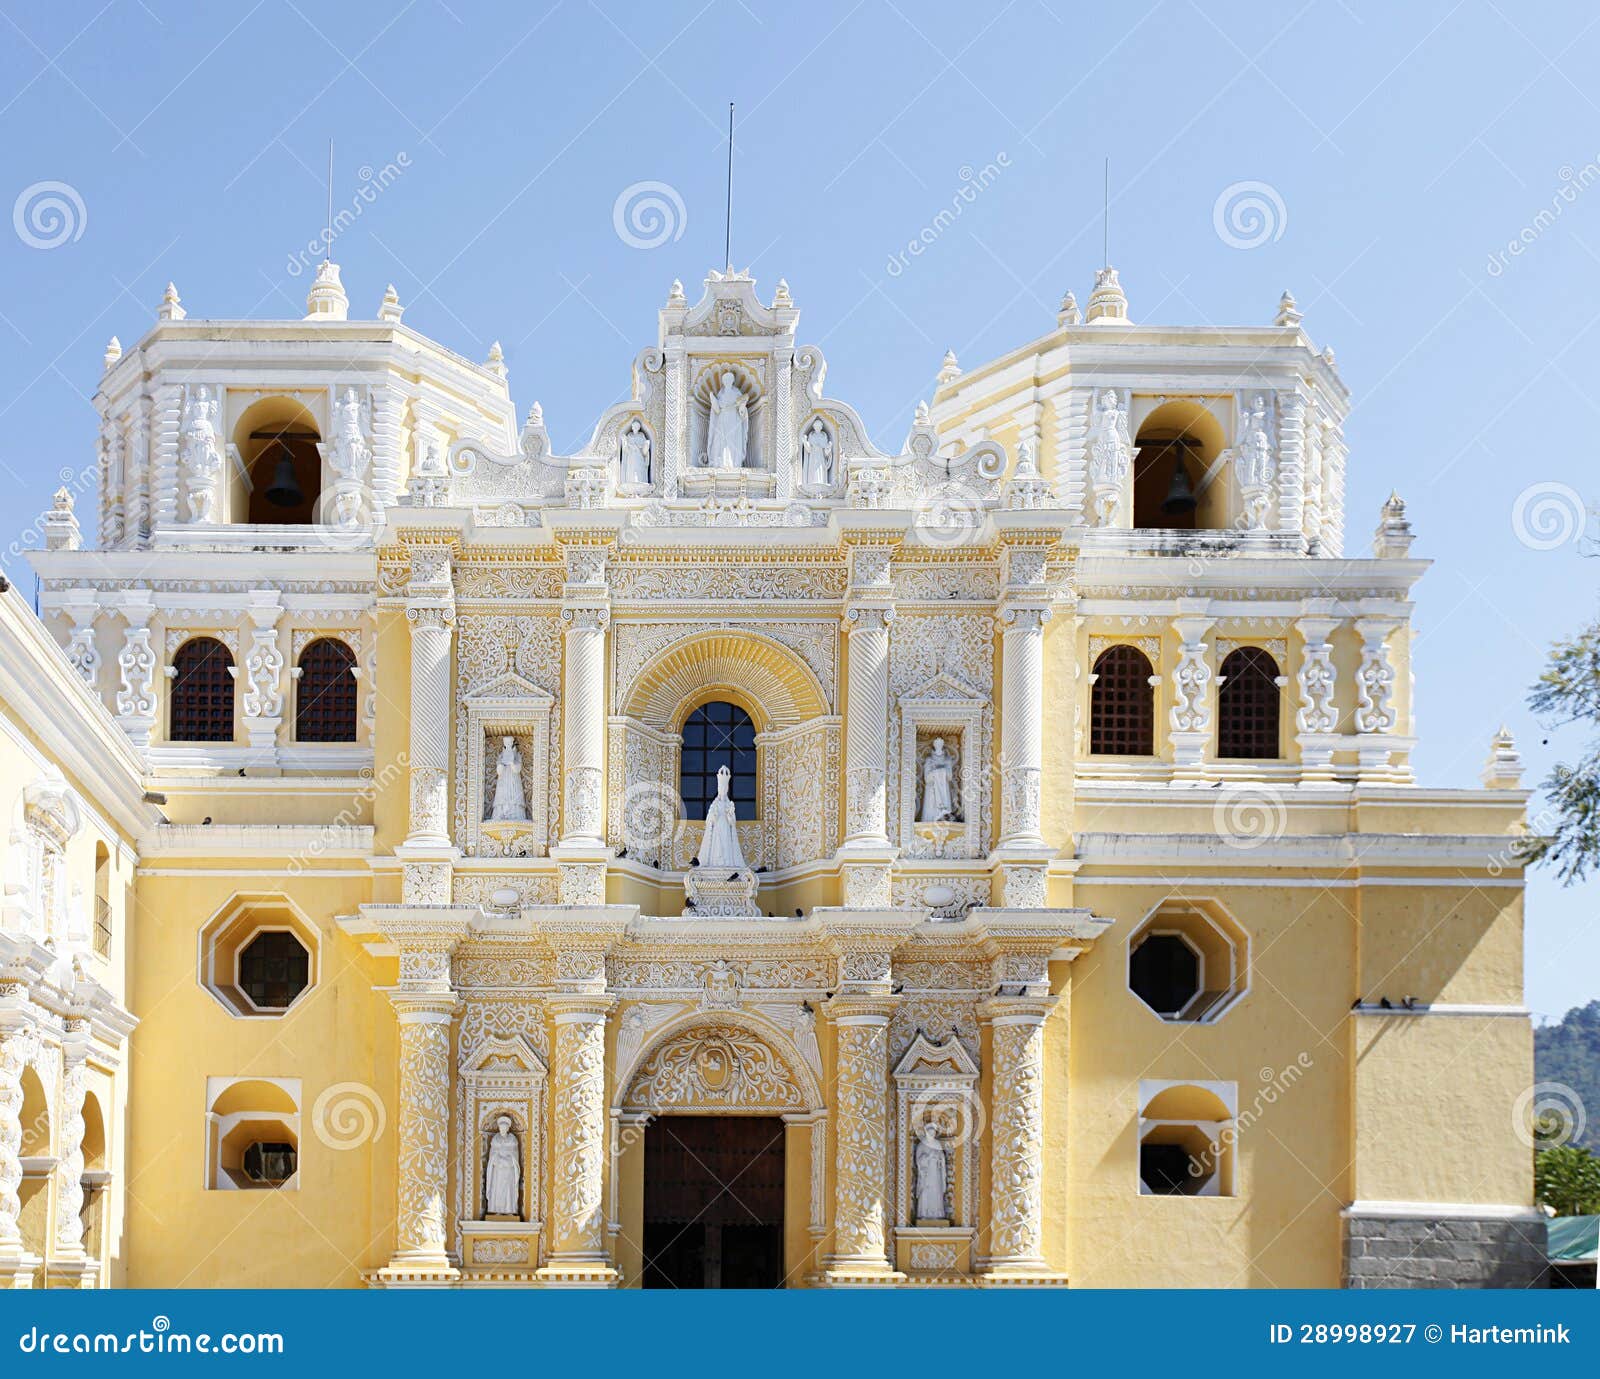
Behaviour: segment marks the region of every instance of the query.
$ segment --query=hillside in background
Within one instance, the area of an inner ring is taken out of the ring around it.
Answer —
[[[1535,1075],[1538,1082],[1565,1084],[1577,1093],[1586,1112],[1584,1129],[1576,1142],[1600,1154],[1600,999],[1571,1009],[1560,1023],[1535,1029]]]

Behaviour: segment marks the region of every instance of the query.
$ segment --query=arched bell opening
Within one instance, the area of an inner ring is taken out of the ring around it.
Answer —
[[[1216,464],[1226,441],[1221,423],[1203,403],[1193,400],[1177,400],[1159,404],[1138,424],[1133,476],[1135,529],[1212,530],[1225,528],[1229,521],[1227,495]]]
[[[248,524],[309,524],[316,521],[323,484],[320,429],[310,409],[292,397],[276,396],[261,399],[245,410],[234,428],[233,439],[239,462],[234,476],[232,513]]]

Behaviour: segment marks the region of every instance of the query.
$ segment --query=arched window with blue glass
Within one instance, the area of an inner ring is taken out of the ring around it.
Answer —
[[[683,723],[679,789],[686,819],[704,820],[708,806],[718,793],[718,769],[726,764],[730,771],[729,794],[735,805],[737,820],[757,819],[757,766],[756,729],[749,715],[738,705],[724,701],[711,701],[694,710]]]

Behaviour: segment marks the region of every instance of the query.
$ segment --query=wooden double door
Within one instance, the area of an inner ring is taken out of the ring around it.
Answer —
[[[644,1288],[773,1288],[783,1286],[784,1226],[785,1124],[776,1117],[669,1115],[654,1120],[645,1131]]]

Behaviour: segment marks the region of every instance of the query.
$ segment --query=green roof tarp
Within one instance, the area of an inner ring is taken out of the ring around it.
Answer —
[[[1572,1263],[1596,1260],[1600,1253],[1600,1216],[1553,1217],[1548,1223],[1548,1259],[1557,1263]]]

